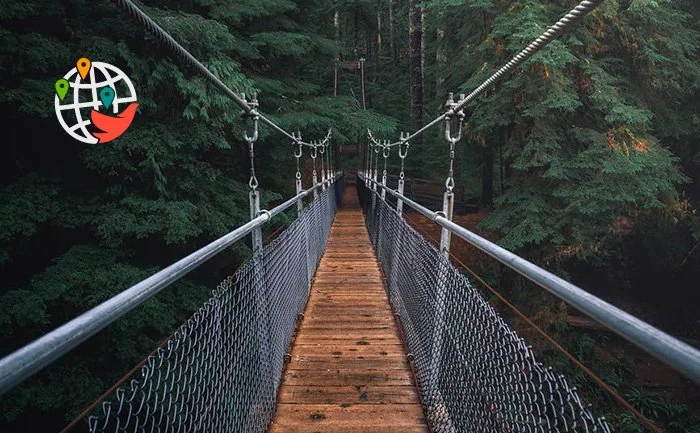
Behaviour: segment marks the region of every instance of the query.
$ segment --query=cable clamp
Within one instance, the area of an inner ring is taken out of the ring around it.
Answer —
[[[266,215],[267,217],[267,221],[269,222],[272,218],[272,217],[271,213],[267,210],[260,210],[258,216]]]

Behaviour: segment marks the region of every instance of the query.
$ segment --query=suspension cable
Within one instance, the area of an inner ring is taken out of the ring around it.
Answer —
[[[321,144],[317,144],[317,146],[321,155],[321,176],[322,182],[326,182],[325,163],[326,158],[325,153],[325,145]]]
[[[250,174],[249,185],[254,196],[255,195],[259,184],[255,173],[254,150],[254,146],[258,138],[259,133],[258,125],[259,117],[255,108],[250,112],[253,120],[253,135],[249,137],[247,133],[244,133],[244,140],[248,143],[250,164]],[[255,107],[257,104],[256,98],[251,101],[251,106]]]
[[[445,138],[449,145],[449,167],[448,176],[445,182],[446,192],[448,193],[452,193],[455,185],[454,178],[454,170],[455,148],[456,143],[461,140],[461,134],[464,118],[465,116],[463,110],[455,110],[456,104],[454,101],[452,92],[450,94],[446,105],[450,108],[445,116]],[[451,121],[455,115],[458,119],[458,130],[455,136],[451,134]],[[461,100],[464,99],[463,94]]]
[[[302,155],[302,144],[298,142],[298,149],[294,151],[294,155],[296,162],[296,170],[295,179],[300,182],[302,177],[301,175],[300,168],[300,159]]]
[[[312,173],[313,185],[314,187],[317,183],[317,175],[316,166],[317,150],[318,148],[316,146],[312,146],[311,149],[310,155],[312,159],[312,169],[313,167]]]
[[[575,357],[545,331],[536,324],[513,304],[504,296],[489,284],[478,274],[468,266],[461,261],[455,254],[449,252],[450,257],[460,266],[467,271],[477,280],[529,326],[539,334],[561,353],[587,376],[607,392],[616,401],[623,407],[634,415],[651,430],[656,433],[663,433],[662,429],[635,408],[623,397],[602,379]],[[416,223],[415,219],[409,217],[405,214],[406,219],[410,222],[412,222],[411,226],[417,230],[421,235],[436,244],[437,240]]]
[[[400,132],[400,139],[399,143],[400,143],[398,150],[398,157],[399,155],[401,165],[400,170],[399,179],[403,180],[405,178],[404,167],[404,162],[409,150],[410,144],[407,139],[409,133]]]
[[[412,140],[426,131],[442,122],[450,112],[455,113],[461,110],[478,96],[483,93],[491,86],[500,80],[507,74],[522,64],[557,38],[572,26],[576,24],[605,0],[583,0],[574,8],[553,25],[548,28],[544,33],[526,47],[470,93],[462,100],[454,106],[449,108],[447,112],[439,116],[424,126],[401,140],[406,141]],[[401,141],[389,144],[393,147],[400,144]]]
[[[124,10],[144,28],[152,34],[177,58],[191,67],[242,109],[244,115],[249,116],[255,111],[260,121],[295,142],[301,141],[261,113],[233,91],[181,45],[168,33],[143,11],[131,0],[113,0],[118,6]],[[301,142],[302,145],[311,146],[311,144],[306,142]]]

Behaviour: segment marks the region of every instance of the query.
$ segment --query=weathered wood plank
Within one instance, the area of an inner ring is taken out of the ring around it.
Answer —
[[[330,361],[324,356],[300,356],[293,358],[296,362],[294,367],[298,370],[318,370],[322,369],[339,370],[361,369],[372,370],[404,370],[410,367],[404,357],[387,357],[365,356],[361,355],[357,356],[352,356],[346,355],[341,357],[335,358]]]
[[[389,426],[383,425],[377,426],[355,425],[340,425],[331,423],[322,425],[312,424],[272,425],[270,432],[273,433],[424,433],[428,430],[423,426],[406,426],[402,425],[398,426]]]
[[[315,386],[286,386],[281,389],[278,402],[293,404],[302,401],[312,404],[341,404],[345,403],[362,404],[419,404],[420,402],[413,386],[345,386],[337,387]]]
[[[418,404],[391,404],[391,410],[379,405],[351,404],[289,404],[283,403],[278,405],[277,410],[287,424],[296,425],[312,424],[319,426],[324,426],[328,425],[341,426],[345,425],[371,427],[406,426],[420,425],[425,422],[422,409]]]

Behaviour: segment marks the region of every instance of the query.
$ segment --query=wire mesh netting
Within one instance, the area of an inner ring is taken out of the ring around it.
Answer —
[[[605,418],[593,416],[590,405],[582,401],[575,387],[570,386],[564,376],[537,361],[531,347],[510,328],[488,302],[450,262],[447,258],[410,226],[405,220],[362,181],[358,181],[358,190],[370,236],[388,283],[390,301],[398,314],[407,345],[413,357],[414,368],[426,415],[434,432],[611,432]]]
[[[308,298],[312,278],[325,248],[342,188],[342,179],[324,191],[305,208],[294,222],[234,274],[218,285],[210,299],[155,352],[136,373],[102,402],[87,419],[90,432],[264,432],[274,412],[276,395],[283,368],[285,352],[291,340],[298,318]]]

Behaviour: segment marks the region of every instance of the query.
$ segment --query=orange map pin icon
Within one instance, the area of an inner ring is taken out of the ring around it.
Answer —
[[[91,67],[91,63],[89,59],[85,58],[82,58],[77,61],[76,67],[82,79],[85,79],[90,70]]]

